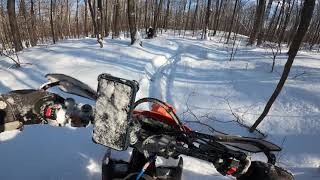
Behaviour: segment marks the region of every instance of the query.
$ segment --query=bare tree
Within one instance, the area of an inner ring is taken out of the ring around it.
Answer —
[[[274,36],[279,33],[276,33],[276,32],[279,26],[280,20],[282,20],[281,16],[283,16],[284,12],[285,4],[286,0],[283,0],[282,3],[282,5],[278,16],[275,22],[275,25],[272,31],[271,32],[270,40],[272,41],[274,40]]]
[[[211,12],[211,2],[213,1],[209,0],[208,0],[206,14],[205,18],[205,22],[202,35],[202,39],[208,39],[209,24],[210,20]]]
[[[135,1],[133,0],[127,0],[128,4],[128,18],[130,31],[131,41],[131,45],[136,44],[140,44],[141,46],[141,43],[139,35],[137,28],[136,21],[136,8]]]
[[[195,29],[197,18],[199,7],[199,0],[197,0],[196,8],[195,11],[192,23],[193,37],[195,33]]]
[[[88,13],[88,9],[87,11],[88,7],[87,8],[88,4],[88,0],[84,0],[85,5],[84,12],[85,10],[84,22],[84,26],[85,36],[88,37],[88,32],[87,21],[88,17],[87,19]]]
[[[97,20],[97,41],[99,44],[101,49],[103,46],[103,41],[102,36],[103,32],[103,28],[102,24],[103,20],[103,15],[102,0],[98,0],[98,4],[97,9],[98,7]]]
[[[184,37],[186,32],[186,31],[188,27],[190,17],[192,0],[189,0],[188,9],[187,19],[185,24],[184,33]]]
[[[113,28],[112,38],[118,38],[120,34],[119,31],[119,22],[120,8],[120,4],[119,0],[116,0],[116,3],[114,7],[114,13]]]
[[[212,35],[213,36],[215,36],[217,31],[219,27],[220,14],[223,2],[223,0],[221,0],[221,3],[220,0],[216,0],[216,10],[214,18],[214,31]],[[220,5],[219,3],[220,1]]]
[[[225,40],[230,44],[233,33],[249,36],[251,41],[257,41],[257,45],[266,41],[280,45],[286,42],[289,47],[300,22],[301,12],[303,1],[295,0],[256,0],[257,4],[252,3],[252,0],[233,0],[235,1],[219,0],[135,0],[135,8],[134,25],[137,31],[142,28],[148,28],[151,24],[157,31],[161,26],[161,32],[170,28],[174,29],[174,35],[184,33],[191,29],[193,37],[198,29],[202,31],[202,38],[205,38],[208,33],[208,29],[212,29],[213,37],[219,30],[225,33],[220,38],[220,42]],[[121,31],[129,38],[132,27],[133,15],[129,20],[128,15],[132,12],[127,0],[52,0],[48,1],[40,0],[23,0],[15,1],[15,6],[20,7],[15,13],[20,12],[15,16],[16,26],[15,33],[11,32],[13,22],[3,7],[3,2],[7,3],[7,0],[0,0],[2,9],[0,13],[0,42],[3,48],[9,49],[14,46],[19,47],[14,43],[18,39],[13,36],[19,32],[21,45],[32,46],[36,45],[40,39],[43,44],[48,41],[78,37],[87,36],[91,35],[97,38],[98,42],[102,42],[102,37],[107,36],[112,32],[113,38],[118,37]],[[320,16],[316,15],[313,19],[310,27],[304,39],[310,50],[315,46],[317,49],[320,38]],[[317,11],[319,11],[320,5],[317,5]],[[265,11],[261,6],[267,6]]]
[[[31,7],[30,11],[31,21],[31,44],[32,46],[36,46],[37,44],[36,26],[36,18],[34,10],[34,2],[35,1],[31,0]]]
[[[7,3],[8,14],[10,27],[12,39],[13,39],[14,49],[15,47],[16,52],[21,51],[23,48],[21,40],[20,35],[16,18],[15,7],[15,0],[8,0]]]
[[[300,22],[301,9],[299,7],[299,0],[296,4],[296,9],[295,16],[294,25],[292,26],[290,31],[289,32],[287,43],[288,48],[290,46],[296,32],[299,24]]]
[[[86,0],[88,1],[89,9],[91,15],[93,28],[94,28],[94,34],[97,38],[98,36],[98,29],[96,19],[95,10],[95,6],[93,6],[91,0]]]
[[[238,0],[235,1],[235,2],[233,11],[230,25],[229,30],[229,31],[226,43],[228,44],[231,34],[233,28],[234,20],[238,4]]]
[[[261,45],[262,44],[265,32],[265,26],[267,25],[265,25],[267,21],[269,18],[269,16],[273,0],[268,0],[268,2],[264,16],[266,18],[263,18],[263,23],[262,21],[260,32],[258,34],[257,41],[257,45]]]
[[[55,32],[54,28],[53,15],[53,11],[54,7],[53,0],[51,0],[50,3],[50,18],[51,32],[53,43],[54,45],[56,42]]]
[[[288,6],[287,10],[288,9],[285,16],[284,22],[282,26],[280,34],[278,40],[278,44],[279,48],[281,48],[281,44],[284,38],[287,26],[288,25],[290,16],[291,16],[292,8],[294,6],[295,0],[293,0],[293,4],[291,4],[291,0],[288,0]]]
[[[305,0],[301,14],[301,18],[299,26],[289,50],[288,55],[288,59],[284,67],[283,73],[277,86],[267,103],[262,113],[251,128],[250,127],[250,132],[253,132],[262,121],[267,115],[269,111],[276,99],[280,93],[287,79],[289,74],[296,55],[299,50],[299,48],[304,37],[308,29],[312,17],[315,4],[315,0]]]
[[[278,2],[273,15],[270,22],[266,33],[264,38],[264,42],[267,38],[268,35],[269,37],[268,38],[270,41],[270,36],[269,35],[274,23],[277,13],[280,2],[279,0]]]
[[[265,4],[265,0],[259,0],[259,1],[255,17],[255,20],[254,25],[251,32],[249,40],[248,45],[250,45],[254,44],[255,41],[258,33],[259,33],[263,22],[264,14]]]
[[[109,35],[110,27],[109,25],[110,21],[109,16],[110,18],[108,9],[109,5],[108,0],[105,0],[105,14],[104,25],[105,29],[104,32],[105,30],[104,34],[105,32],[105,37],[108,37]]]
[[[170,4],[171,0],[169,0],[167,1],[166,14],[164,20],[163,27],[165,30],[166,31],[167,31],[168,25],[169,21],[168,23],[170,16],[169,18],[170,14]]]
[[[76,3],[76,26],[77,38],[81,37],[80,36],[79,27],[79,0],[77,0]]]
[[[163,0],[159,0],[159,2],[158,4],[158,0],[155,0],[156,4],[156,10],[154,14],[154,20],[153,27],[155,35],[156,36],[157,36],[157,32],[158,24],[159,17],[161,13],[162,8]]]

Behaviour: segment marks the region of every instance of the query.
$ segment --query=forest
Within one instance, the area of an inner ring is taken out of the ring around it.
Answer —
[[[202,38],[208,38],[216,35],[217,31],[224,31],[224,43],[231,43],[232,39],[238,35],[244,35],[249,37],[248,44],[266,45],[266,42],[276,44],[280,47],[281,43],[288,46],[292,43],[294,35],[298,28],[303,2],[298,0],[222,0],[101,0],[21,0],[1,0],[0,13],[0,19],[1,27],[0,31],[1,49],[2,52],[9,49],[14,49],[18,51],[38,44],[50,42],[54,43],[60,40],[74,38],[94,37],[101,38],[110,36],[117,39],[121,33],[128,37],[138,31],[142,33],[146,32],[150,26],[154,28],[156,33],[161,33],[169,29],[174,31],[175,36],[184,36],[186,31],[191,30],[193,35],[202,34]],[[311,50],[319,50],[320,36],[320,13],[315,13],[312,17],[311,24],[303,40],[304,45],[303,48]],[[320,3],[317,1],[314,12],[320,12]],[[132,35],[133,40],[136,35]]]
[[[320,86],[320,0],[0,0],[0,160],[0,179],[72,179],[85,180],[112,179],[116,175],[138,179],[145,175],[150,179],[163,178],[157,172],[164,172],[163,167],[174,169],[178,180],[210,179],[225,180],[280,179],[269,177],[277,174],[283,180],[320,180],[320,154]],[[120,170],[115,172],[119,164]]]

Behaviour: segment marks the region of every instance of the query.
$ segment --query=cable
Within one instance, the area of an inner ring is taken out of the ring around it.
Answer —
[[[150,165],[152,163],[156,160],[156,156],[152,156],[148,162],[146,163],[145,164],[139,173],[136,178],[136,180],[139,180],[144,174],[144,173],[146,170]]]

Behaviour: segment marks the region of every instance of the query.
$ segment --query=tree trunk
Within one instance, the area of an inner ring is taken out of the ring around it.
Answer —
[[[154,32],[154,36],[157,36],[157,32],[158,24],[159,17],[161,13],[162,8],[163,0],[160,0],[159,4],[158,5],[157,0],[156,1],[157,5],[156,6],[156,11],[154,15],[154,21],[153,26]]]
[[[21,40],[25,40],[25,44],[27,48],[28,48],[31,42],[31,37],[30,33],[31,29],[30,29],[29,25],[27,18],[27,13],[26,9],[25,2],[24,0],[20,0],[20,5],[19,12],[22,14],[24,22],[21,24],[23,24],[22,26],[24,27],[22,31],[22,37],[26,37],[25,38]]]
[[[105,27],[104,25],[105,31],[104,29],[105,33],[104,31],[105,37],[107,37],[109,36],[109,22],[110,24],[109,17],[108,9],[109,3],[108,5],[108,0],[105,0],[105,20],[104,18],[105,23],[104,21]]]
[[[182,6],[181,11],[179,14],[180,14],[179,19],[179,37],[181,34],[182,29],[184,29],[184,20],[186,8],[187,0],[182,0],[184,1],[181,1]]]
[[[287,46],[288,47],[290,46],[295,34],[297,29],[300,22],[300,20],[301,8],[299,11],[299,0],[296,4],[297,8],[297,14],[296,12],[295,22],[293,26],[290,31],[288,39]]]
[[[58,4],[60,5],[60,12],[57,18],[56,17],[56,22],[58,18],[57,27],[58,25],[58,35],[60,39],[64,39],[65,38],[63,30],[63,9],[64,5],[63,7],[62,3]]]
[[[53,6],[53,0],[51,0],[50,3],[50,18],[51,32],[53,43],[54,45],[56,42],[55,32],[54,29],[53,16],[53,12],[54,6],[53,8],[54,4]]]
[[[291,5],[293,8],[295,1],[296,0],[293,0],[293,4],[291,4],[291,0],[288,1],[289,5],[288,10],[286,13],[285,20],[283,25],[282,30],[279,37],[278,42],[279,49],[284,38],[287,26],[289,22],[289,19],[291,15],[292,10]]]
[[[70,16],[71,12],[70,14],[69,0],[67,0],[66,5],[67,13],[66,13],[68,29],[68,35],[70,38],[71,34],[71,22],[70,24],[71,19]]]
[[[85,13],[84,22],[84,26],[85,36],[88,37],[89,36],[88,34],[87,19],[88,13],[88,9],[87,5],[88,7],[88,2],[87,1],[89,0],[84,0],[85,6],[85,10],[84,8]]]
[[[148,23],[148,0],[145,0],[145,26],[144,24],[145,28],[145,33],[147,33],[149,24]]]
[[[7,0],[7,4],[8,14],[10,26],[11,34],[13,41],[14,47],[16,52],[21,51],[23,48],[19,31],[16,18],[15,9],[15,0]]]
[[[89,10],[91,15],[92,21],[93,26],[94,30],[95,37],[98,37],[98,31],[96,19],[95,14],[94,7],[92,5],[91,0],[88,0]]]
[[[40,20],[39,24],[41,28],[40,30],[40,28],[38,29],[41,33],[41,42],[44,43],[45,31],[44,33],[43,21],[41,15],[41,1],[39,0],[38,3],[38,12],[39,22]]]
[[[97,6],[97,11],[98,9],[97,17],[98,31],[100,35],[100,38],[104,37],[102,36],[104,31],[103,28],[104,17],[103,12],[103,4],[102,0],[98,0],[97,3],[98,1]]]
[[[272,4],[273,0],[268,0],[268,4],[265,12],[265,19],[267,20],[269,17]]]
[[[205,20],[205,22],[202,35],[202,39],[206,39],[207,41],[208,37],[209,25],[211,13],[211,2],[213,1],[209,0],[208,0],[207,5]]]
[[[269,18],[269,16],[273,0],[269,0],[268,3],[264,16],[264,19],[262,23],[262,26],[258,35],[257,40],[257,45],[261,45],[263,41],[265,33],[265,31],[266,23]]]
[[[217,0],[216,3],[216,10],[214,18],[214,31],[212,35],[213,36],[215,36],[217,32],[219,24],[220,17],[221,7],[222,9],[223,0],[221,0],[221,3],[220,0]],[[220,5],[219,3],[220,1]]]
[[[320,35],[320,21],[319,19],[315,30],[312,37],[310,44],[310,50],[311,52],[314,45],[315,45]]]
[[[35,1],[31,0],[31,7],[30,11],[31,21],[31,44],[32,46],[36,46],[37,44],[36,26],[36,19],[34,9],[34,2]]]
[[[184,31],[184,37],[186,33],[186,31],[188,28],[189,21],[190,17],[190,13],[191,9],[192,0],[189,0],[188,9],[187,19],[185,24]]]
[[[170,0],[168,0],[166,10],[166,14],[164,20],[164,24],[163,28],[165,29],[165,33],[167,31],[169,18],[170,14]]]
[[[279,5],[280,3],[280,2],[279,0],[275,9],[275,11],[270,22],[268,27],[267,32],[264,36],[264,40],[262,41],[266,41],[267,39],[270,40],[270,32],[272,28],[277,14]]]
[[[282,15],[284,11],[285,4],[285,0],[283,0],[279,15],[278,16],[274,27],[272,31],[271,32],[272,34],[270,38],[272,38],[269,40],[273,41],[274,39],[275,33],[276,35],[276,30],[278,29],[279,21],[280,23],[280,18]]]
[[[1,7],[0,16],[2,19],[1,23],[4,37],[3,42],[3,47],[4,51],[6,49],[6,45],[7,45],[11,44],[12,40],[11,39],[11,33],[8,32],[11,31],[7,28],[9,27],[6,20],[5,19],[4,9],[3,4],[3,0],[1,0]],[[11,48],[10,46],[9,48]]]
[[[116,0],[115,8],[114,13],[114,18],[112,38],[118,38],[120,34],[119,33],[119,22],[120,16],[119,18],[120,12],[120,4],[119,0]]]
[[[289,74],[296,55],[298,51],[302,41],[307,31],[312,17],[315,4],[315,0],[305,0],[301,15],[301,18],[299,26],[289,50],[288,55],[288,59],[284,67],[284,69],[282,75],[278,84],[275,90],[266,105],[263,112],[250,129],[250,132],[253,132],[262,121],[267,115],[269,111],[282,89]]]
[[[103,15],[102,0],[98,0],[97,7],[98,8],[97,11],[98,9],[97,16],[97,41],[100,45],[100,48],[104,47],[103,46],[103,41],[102,37],[103,31],[103,24],[102,26],[103,20]]]
[[[136,22],[136,16],[135,1],[133,0],[129,0],[127,1],[128,5],[128,18],[130,31],[131,41],[131,45],[135,44],[136,42],[141,43],[137,41],[138,40],[139,40],[138,38]]]
[[[195,32],[195,30],[197,18],[199,7],[199,0],[197,0],[196,8],[195,11],[192,23],[192,27],[193,35],[191,36],[194,36]]]
[[[238,3],[238,0],[236,0],[235,3],[232,16],[231,21],[230,28],[229,26],[229,31],[227,39],[226,44],[228,44],[231,34],[233,27],[234,22],[234,18],[235,16]]]
[[[265,1],[266,0],[259,0],[259,5],[258,3],[257,7],[258,5],[255,17],[255,20],[254,25],[251,32],[249,40],[248,45],[253,45],[256,39],[258,33],[260,33],[260,31],[263,21],[264,17]]]
[[[78,11],[79,7],[79,0],[77,0],[76,5],[76,26],[77,38],[81,37],[80,36],[79,27],[79,9]]]

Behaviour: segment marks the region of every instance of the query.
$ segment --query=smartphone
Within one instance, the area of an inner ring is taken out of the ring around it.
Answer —
[[[136,93],[138,90],[138,83],[134,81],[124,79],[113,76],[109,74],[101,74],[98,78],[98,82],[97,97],[95,109],[94,127],[93,134],[93,140],[95,143],[103,145],[119,151],[122,151],[127,149],[129,145],[129,133],[128,131],[131,120],[133,108],[135,100]]]

